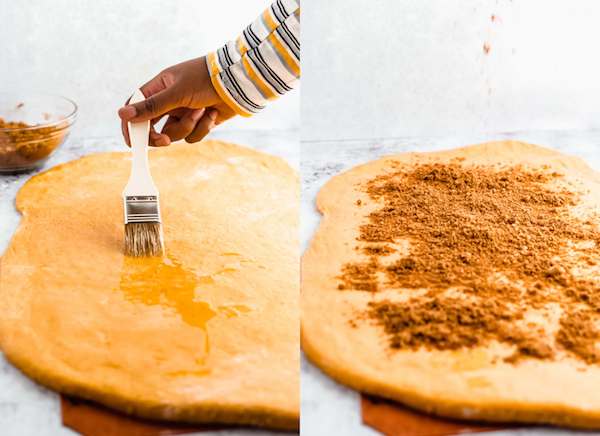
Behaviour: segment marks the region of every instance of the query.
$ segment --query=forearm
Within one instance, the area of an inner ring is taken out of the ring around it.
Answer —
[[[299,0],[277,0],[258,17],[253,23],[249,25],[235,41],[231,41],[216,51],[206,56],[212,83],[220,97],[237,113],[243,116],[249,116],[260,111],[272,100],[293,89],[300,76],[300,11]]]

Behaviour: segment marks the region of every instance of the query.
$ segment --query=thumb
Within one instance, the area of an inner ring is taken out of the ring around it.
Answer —
[[[176,100],[173,96],[170,88],[168,88],[150,96],[144,100],[133,104],[129,104],[119,109],[118,113],[120,118],[124,121],[131,122],[136,122],[147,121],[161,116],[173,109],[177,107]]]

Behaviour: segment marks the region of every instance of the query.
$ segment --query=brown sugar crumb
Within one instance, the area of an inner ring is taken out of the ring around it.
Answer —
[[[452,350],[483,345],[492,340],[503,342],[510,341],[516,345],[516,351],[504,360],[513,363],[525,356],[543,358],[553,357],[554,353],[551,346],[533,334],[524,332],[513,326],[513,322],[523,317],[523,312],[497,300],[488,300],[470,301],[460,298],[438,296],[425,301],[412,300],[402,306],[402,310],[398,310],[398,305],[387,301],[369,304],[369,315],[382,325],[390,340],[390,347],[397,349],[417,349],[424,346],[441,350]],[[478,335],[473,335],[473,329],[477,329]]]
[[[514,353],[504,360],[514,363],[526,358],[553,359],[558,349],[589,363],[600,363],[600,355],[595,348],[600,335],[592,321],[600,318],[600,283],[575,277],[571,271],[577,262],[569,253],[569,246],[585,246],[590,248],[577,248],[577,253],[584,264],[595,264],[599,261],[600,231],[589,220],[585,222],[573,216],[569,210],[580,201],[576,194],[559,187],[561,176],[548,170],[527,170],[521,167],[504,168],[466,165],[454,160],[449,164],[435,163],[396,168],[394,172],[376,177],[365,184],[362,188],[379,206],[359,229],[358,240],[366,246],[361,248],[366,260],[344,265],[339,277],[341,290],[374,291],[396,289],[404,295],[412,290],[427,290],[400,302],[386,301],[369,304],[367,316],[384,329],[392,349],[453,349],[483,346],[494,341],[513,347]],[[555,337],[545,333],[542,327],[533,330],[519,322],[531,310],[544,310],[548,303],[558,304],[563,312],[559,330]],[[408,253],[399,259],[385,260],[394,243],[409,242]],[[580,313],[582,305],[587,312]]]
[[[338,285],[338,289],[342,290],[349,289],[374,292],[378,290],[376,276],[379,266],[376,258],[371,258],[368,262],[348,264],[344,266],[340,278],[342,282]]]
[[[496,301],[484,301],[472,302],[457,298],[439,296],[422,300],[418,298],[409,300],[400,311],[398,304],[387,301],[369,304],[369,315],[376,319],[383,327],[390,339],[390,347],[398,349],[417,349],[424,345],[442,350],[452,350],[461,348],[465,346],[477,346],[498,335],[501,323],[509,321],[513,315],[512,311],[506,304]],[[473,335],[474,328],[478,331],[478,335]]]
[[[0,120],[0,128],[7,129],[19,129],[31,127],[31,126],[26,123],[22,122],[14,122],[4,121],[1,117]]]
[[[386,256],[396,251],[396,250],[391,247],[388,245],[375,245],[371,246],[367,246],[362,249],[364,253],[370,256]]]
[[[356,205],[360,206],[362,204],[362,200],[358,199],[356,202]]]
[[[600,362],[600,349],[598,346],[598,340],[600,337],[600,332],[596,325],[598,319],[597,314],[590,310],[584,309],[567,312],[560,320],[560,328],[557,334],[557,342],[566,349],[570,350],[587,363],[592,364]]]
[[[516,363],[528,357],[543,359],[549,359],[554,357],[555,355],[552,345],[541,339],[544,332],[525,332],[521,330],[513,329],[513,332],[509,334],[506,331],[500,339],[505,342],[511,342],[516,345],[516,349],[513,354],[504,359],[505,362],[510,363]]]

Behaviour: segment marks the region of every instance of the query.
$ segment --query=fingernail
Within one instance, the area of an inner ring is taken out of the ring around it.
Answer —
[[[134,117],[135,117],[137,112],[135,107],[130,105],[129,105],[121,108],[120,108],[118,112],[120,117],[125,120],[128,120]]]
[[[202,109],[196,110],[192,112],[191,117],[194,122],[195,122],[199,121],[205,112],[205,110],[203,107]]]

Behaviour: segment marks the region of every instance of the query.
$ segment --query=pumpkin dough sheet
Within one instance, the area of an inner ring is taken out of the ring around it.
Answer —
[[[193,423],[212,422],[261,426],[280,429],[297,429],[299,416],[298,181],[296,173],[279,158],[219,141],[205,141],[198,145],[178,144],[150,152],[151,170],[160,192],[166,255],[159,259],[132,259],[123,256],[123,209],[121,193],[130,172],[130,153],[98,153],[54,168],[30,179],[17,194],[16,205],[23,219],[1,261],[0,292],[0,345],[7,358],[28,376],[57,391],[95,401],[140,417]]]
[[[459,165],[505,168],[520,166],[526,170],[558,173],[555,189],[566,189],[576,193],[578,202],[568,211],[598,230],[600,206],[600,175],[592,170],[582,161],[545,148],[514,141],[503,141],[432,153],[407,153],[388,157],[359,166],[334,177],[322,188],[317,197],[317,206],[322,216],[320,225],[302,259],[302,314],[301,341],[308,358],[334,379],[355,389],[395,400],[426,412],[459,419],[543,423],[585,428],[600,428],[600,364],[576,357],[555,345],[553,358],[524,357],[512,361],[509,357],[515,348],[503,341],[487,340],[476,346],[446,349],[424,346],[404,346],[405,336],[391,336],[378,321],[368,315],[370,308],[384,301],[398,302],[400,308],[411,295],[426,295],[427,289],[399,289],[390,284],[381,272],[373,272],[378,288],[353,289],[343,278],[344,265],[365,263],[365,243],[359,236],[371,213],[382,207],[382,202],[370,196],[364,187],[379,176],[424,164],[455,162]],[[595,284],[600,292],[600,249],[596,242],[586,260],[574,265],[578,275]],[[562,308],[559,303],[539,307],[541,315],[533,321],[551,332],[557,331]],[[405,256],[411,251],[411,241],[400,239],[386,245],[396,248],[396,256]],[[583,300],[573,305],[593,312]],[[600,325],[600,314],[596,310],[593,321]],[[599,347],[597,331],[591,340]],[[391,347],[391,338],[398,342]]]

